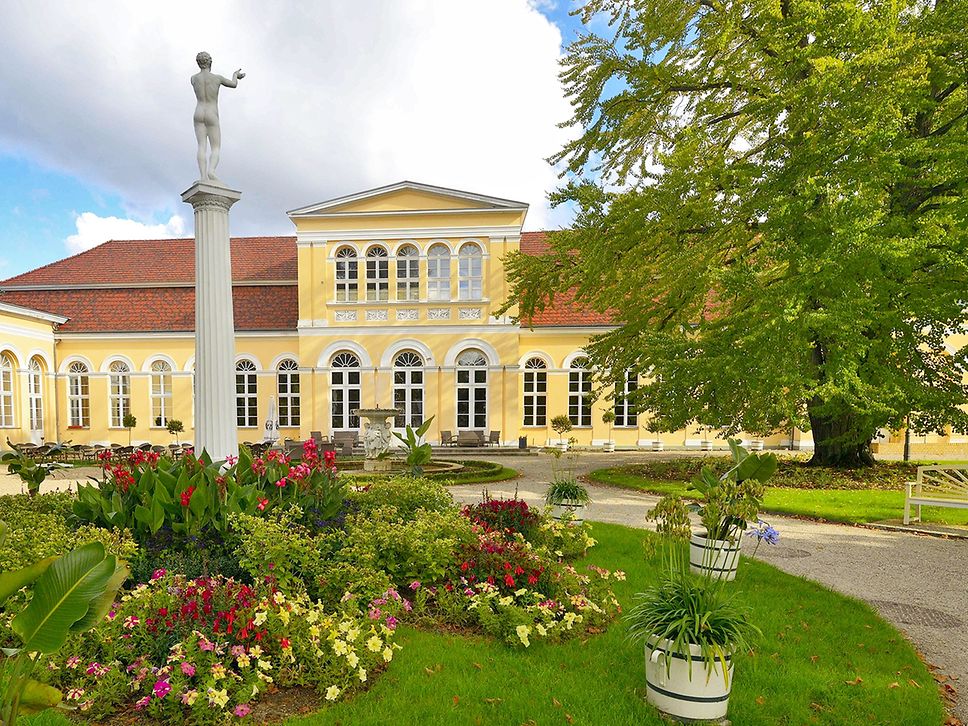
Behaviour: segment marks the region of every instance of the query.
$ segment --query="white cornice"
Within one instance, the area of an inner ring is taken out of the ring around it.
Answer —
[[[114,332],[108,331],[104,332],[57,332],[57,340],[102,340],[159,339],[195,339],[195,333],[191,331],[154,331]],[[296,330],[248,330],[244,331],[235,331],[235,336],[239,338],[247,338],[284,337],[298,335]]]
[[[12,291],[67,290],[128,289],[184,288],[195,288],[195,282],[141,282],[137,283],[93,283],[71,284],[45,284],[4,286],[2,290]],[[298,284],[298,280],[254,280],[232,281],[233,287],[294,286]]]
[[[23,317],[40,320],[56,324],[62,324],[67,322],[69,318],[62,316],[36,310],[18,305],[8,303],[0,302],[0,312]]]
[[[390,334],[396,336],[451,335],[469,336],[475,334],[486,334],[510,332],[517,333],[520,329],[517,325],[511,324],[465,325],[442,325],[431,322],[425,324],[404,326],[400,325],[356,326],[343,324],[320,327],[301,327],[298,331],[299,336],[328,337],[342,338],[373,335],[386,336]]]
[[[506,237],[519,238],[521,233],[521,225],[503,225],[499,226],[400,228],[392,229],[364,229],[342,230],[304,231],[297,232],[297,246],[306,246],[333,241],[379,241],[403,239],[457,238]]]

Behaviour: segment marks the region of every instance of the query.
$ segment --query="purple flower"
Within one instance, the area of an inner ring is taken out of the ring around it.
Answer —
[[[165,577],[167,573],[165,569],[159,568],[154,571],[150,579],[151,583],[161,579]]]
[[[749,530],[746,536],[756,539],[758,544],[765,541],[767,544],[774,545],[778,543],[781,534],[774,528],[766,522],[762,520],[757,520],[757,527]]]
[[[251,708],[246,704],[240,704],[236,706],[233,712],[236,717],[243,718],[251,713]]]
[[[386,624],[389,629],[393,631],[396,627],[398,622],[394,616],[391,615],[386,618]]]
[[[146,696],[136,701],[135,706],[136,710],[140,710],[146,707],[150,702],[151,696]]]
[[[415,591],[419,589],[421,587],[421,583],[416,580],[410,583],[410,588]]]
[[[153,687],[153,691],[156,698],[163,699],[171,690],[171,685],[166,679],[157,680]]]

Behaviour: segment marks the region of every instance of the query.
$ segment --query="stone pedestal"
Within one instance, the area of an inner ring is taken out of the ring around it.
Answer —
[[[195,451],[199,454],[205,449],[214,461],[238,455],[235,391],[235,342],[229,228],[229,209],[241,196],[241,192],[210,182],[198,181],[182,194],[182,200],[192,205],[194,212],[195,244],[195,349]]]
[[[364,472],[387,472],[391,470],[391,462],[385,457],[388,452],[391,439],[391,429],[387,420],[399,414],[398,409],[382,409],[378,407],[373,409],[361,409],[352,411],[353,415],[367,419],[363,439],[365,453]]]

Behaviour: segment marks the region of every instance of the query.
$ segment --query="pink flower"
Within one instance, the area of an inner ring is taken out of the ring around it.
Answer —
[[[137,701],[135,705],[136,710],[140,710],[146,707],[150,702],[151,698],[150,696],[146,696]]]
[[[226,458],[226,463],[228,466],[232,466],[236,464],[238,460],[238,457],[233,455],[228,455]]]
[[[276,482],[276,486],[280,488],[286,487],[287,481],[286,477],[282,477]]]
[[[380,619],[381,615],[381,609],[374,607],[369,612],[369,616],[371,620],[376,620]]]
[[[198,645],[200,650],[209,652],[215,650],[215,644],[208,640],[203,638],[199,641]]]
[[[77,656],[73,656],[68,658],[66,662],[66,666],[71,669],[76,669],[80,662],[80,658]]]
[[[165,577],[167,573],[165,569],[159,568],[154,571],[151,577],[150,581],[154,582],[161,579]]]
[[[180,669],[185,676],[191,677],[195,675],[196,671],[195,666],[188,662],[182,662],[180,665]]]
[[[394,616],[391,615],[386,618],[386,624],[389,629],[393,631],[396,627],[398,622]]]
[[[415,591],[417,590],[421,587],[421,583],[420,582],[415,580],[415,581],[411,582],[410,584],[410,588]]]
[[[264,511],[269,502],[269,500],[265,498],[261,498],[258,503],[257,508],[259,511]]]
[[[251,708],[246,704],[240,704],[233,710],[234,715],[240,718],[243,718],[251,713]]]
[[[412,606],[410,601],[406,599],[404,599],[403,604],[403,609],[407,612],[411,612],[412,610]]]
[[[153,691],[156,698],[163,699],[171,690],[170,683],[166,680],[163,679],[156,681],[153,687]]]
[[[85,693],[84,689],[78,688],[73,688],[68,691],[66,696],[67,700],[79,700]]]
[[[126,618],[124,622],[124,627],[128,629],[132,629],[138,625],[140,621],[137,616],[131,615]]]

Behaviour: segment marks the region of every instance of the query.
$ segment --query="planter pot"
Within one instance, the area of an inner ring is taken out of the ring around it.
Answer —
[[[703,440],[701,442],[700,449],[703,451],[713,451],[713,441]]]
[[[560,441],[557,445],[557,446],[562,452],[566,452],[568,451],[569,445],[567,441]]]
[[[723,719],[726,715],[733,676],[733,663],[727,658],[728,672],[724,674],[721,663],[717,661],[709,668],[702,660],[700,647],[688,644],[691,659],[691,665],[684,654],[672,651],[672,643],[667,640],[657,640],[653,638],[645,644],[645,663],[648,701],[661,711],[676,718],[688,721],[702,721]]]
[[[578,525],[583,524],[583,518],[585,506],[581,504],[572,502],[563,502],[562,504],[552,504],[552,517],[557,520],[562,520],[567,514],[571,523]]]
[[[615,442],[610,440],[603,443],[603,451],[610,453],[615,451]]]
[[[749,446],[749,450],[754,451],[764,451],[764,442],[761,440],[752,440]]]
[[[734,580],[739,562],[740,548],[740,541],[732,542],[728,540],[715,540],[707,539],[704,533],[692,535],[690,539],[690,569],[693,573],[708,575],[715,579]]]
[[[659,440],[652,440],[651,450],[655,452],[660,452],[664,450],[664,443]]]

